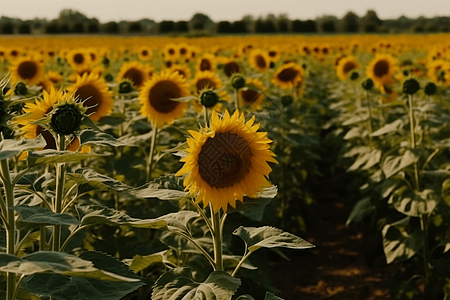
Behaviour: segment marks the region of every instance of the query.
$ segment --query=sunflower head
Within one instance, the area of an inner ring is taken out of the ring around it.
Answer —
[[[121,68],[117,77],[117,82],[119,83],[124,79],[128,79],[132,81],[134,86],[138,89],[140,89],[148,79],[149,78],[148,73],[145,67],[142,63],[135,61],[131,62],[128,62],[123,64]]]
[[[304,71],[302,67],[293,62],[290,62],[278,68],[275,72],[273,76],[272,82],[277,85],[284,89],[293,88],[298,82],[303,81]]]
[[[286,107],[292,104],[293,102],[293,97],[290,95],[284,95],[283,97],[282,95],[281,102],[284,107]]]
[[[270,68],[270,58],[268,54],[266,52],[259,49],[252,50],[248,58],[248,63],[255,69],[260,72],[265,72],[269,70]]]
[[[119,88],[118,90],[120,94],[124,94],[129,93],[132,91],[133,91],[133,85],[132,81],[128,79],[123,79],[119,84]]]
[[[72,134],[79,129],[80,124],[84,114],[86,110],[83,105],[75,102],[72,99],[67,101],[63,101],[57,104],[52,111],[51,116],[51,127],[54,132],[61,135],[68,135]]]
[[[219,95],[214,92],[213,90],[208,89],[200,91],[200,94],[199,99],[200,97],[200,102],[203,106],[207,108],[211,108],[215,106],[219,101],[220,99]]]
[[[420,85],[418,81],[416,79],[412,78],[411,78],[404,81],[403,86],[403,92],[409,95],[413,95],[414,94],[420,89]]]
[[[425,86],[424,90],[425,94],[431,96],[435,94],[436,94],[437,90],[437,89],[436,85],[432,82],[430,82]]]
[[[231,84],[233,88],[237,90],[242,88],[245,86],[246,82],[245,78],[240,74],[238,73],[236,73],[231,76]]]
[[[11,80],[13,84],[19,82],[17,81],[22,81],[29,85],[35,85],[39,83],[43,79],[44,75],[44,67],[40,59],[31,56],[29,57],[25,57],[19,58],[10,66],[11,76]]]
[[[357,71],[353,71],[351,72],[349,77],[351,81],[354,81],[358,79],[359,77],[359,73]]]
[[[141,106],[141,113],[149,118],[148,119],[158,126],[167,123],[173,123],[174,120],[183,116],[185,111],[187,108],[187,103],[176,101],[174,99],[188,96],[188,88],[183,78],[179,74],[170,72],[166,70],[158,74],[154,74],[152,78],[143,86],[139,95]]]
[[[15,85],[14,90],[14,94],[17,95],[25,96],[28,92],[28,90],[26,84],[23,82],[19,82]]]
[[[249,106],[256,110],[260,109],[263,101],[265,97],[263,92],[265,88],[261,81],[257,79],[248,78],[246,81],[246,85],[244,88],[240,89],[238,94],[241,104]]]
[[[368,78],[362,82],[362,86],[364,90],[368,91],[372,89],[374,85],[373,80],[370,78]]]
[[[392,55],[388,54],[378,54],[368,65],[366,71],[366,75],[373,80],[375,85],[380,86],[386,83],[389,83],[392,79],[393,74],[397,71],[398,67],[397,65],[397,61]]]
[[[246,123],[244,116],[237,111],[231,116],[226,110],[224,117],[220,119],[217,113],[213,112],[210,127],[205,128],[199,132],[190,131],[192,138],[188,138],[188,156],[181,159],[185,164],[176,174],[177,176],[188,174],[184,180],[184,185],[189,192],[197,197],[196,202],[202,202],[205,207],[210,203],[215,213],[221,209],[226,212],[229,205],[235,209],[237,200],[243,202],[245,196],[254,197],[269,185],[267,178],[271,170],[267,162],[278,163],[274,158],[275,154],[268,149],[271,142],[266,136],[266,132],[257,132],[259,125],[254,125],[255,116]]]

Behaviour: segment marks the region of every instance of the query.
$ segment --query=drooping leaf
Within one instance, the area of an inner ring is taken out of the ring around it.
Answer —
[[[79,185],[83,184],[87,184],[94,189],[99,190],[108,190],[123,191],[131,189],[131,187],[119,181],[102,174],[98,173],[92,169],[86,168],[80,168],[75,171],[75,173],[66,173],[67,178],[71,178],[75,180]]]
[[[162,253],[157,253],[148,255],[144,256],[140,255],[135,255],[131,261],[130,265],[130,269],[133,271],[137,273],[154,264],[163,263],[164,259]]]
[[[191,269],[189,268],[176,268],[168,272],[167,272],[160,277],[155,284],[152,294],[152,300],[219,300],[230,300],[241,283],[240,279],[234,278],[226,272],[220,271],[213,271],[203,283],[198,283],[192,280]]]
[[[123,212],[117,211],[113,209],[107,207],[96,205],[88,205],[80,206],[76,205],[75,209],[77,213],[81,224],[85,225],[104,224],[113,226],[114,225],[129,225],[134,227],[160,229],[167,228],[167,222],[161,219],[139,219],[133,218]]]
[[[0,142],[0,161],[8,158],[13,157],[27,150],[33,149],[44,148],[47,144],[45,140],[42,135],[40,135],[33,139],[22,139],[18,140],[10,139],[5,139]]]
[[[404,154],[401,156],[389,156],[383,161],[382,165],[382,169],[386,177],[387,178],[388,178],[394,175],[406,167],[407,167],[418,161],[419,157],[411,151],[410,150],[406,150]]]
[[[424,214],[428,214],[432,212],[438,203],[436,197],[434,190],[430,189],[426,189],[418,193],[412,190],[407,186],[401,186],[393,192],[388,202],[394,206],[396,210],[403,214],[414,217],[419,217]]]
[[[72,216],[68,214],[62,214],[54,213],[44,208],[37,206],[15,206],[10,208],[18,212],[21,216],[23,221],[29,223],[45,225],[70,225],[79,224],[78,220]]]
[[[257,198],[251,198],[244,195],[244,202],[236,201],[236,208],[229,208],[228,213],[238,212],[244,215],[253,220],[257,221],[261,221],[263,217],[265,208],[277,194],[277,186],[272,186],[264,189],[263,192],[259,193]]]
[[[91,130],[87,129],[89,130],[84,130],[81,132],[79,137],[80,141],[80,145],[103,146],[109,146],[113,147],[126,146],[122,141],[116,139],[111,135],[102,132]]]
[[[386,256],[387,263],[400,262],[408,259],[415,255],[421,248],[423,244],[423,236],[422,231],[418,228],[411,226],[410,221],[410,217],[406,217],[392,224],[385,225],[382,230],[384,251]]]
[[[28,152],[27,160],[29,165],[35,165],[53,163],[75,162],[84,160],[84,159],[97,157],[104,156],[104,154],[85,153],[81,153],[69,151],[61,151],[49,149],[45,150],[37,151],[32,150]]]
[[[396,132],[400,131],[403,127],[404,126],[404,122],[400,119],[396,119],[394,122],[385,125],[371,134],[374,137],[383,135],[389,133]]]
[[[372,213],[376,210],[376,206],[371,202],[370,197],[366,197],[357,202],[357,203],[353,208],[346,222],[347,226],[352,223],[357,223],[361,222],[364,218]]]
[[[199,215],[198,213],[193,211],[181,211],[177,212],[164,215],[156,219],[163,221],[167,224],[167,228],[171,231],[189,232],[188,225],[189,221],[200,216]]]
[[[305,249],[315,247],[315,246],[304,240],[290,233],[285,232],[280,229],[268,226],[260,227],[245,227],[241,226],[232,233],[242,238],[246,244],[248,251],[253,252],[261,248],[270,248],[281,247],[295,249]]]

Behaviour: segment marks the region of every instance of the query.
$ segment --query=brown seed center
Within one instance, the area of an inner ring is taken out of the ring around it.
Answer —
[[[232,61],[233,62],[226,63],[224,66],[224,70],[225,74],[229,77],[234,73],[238,73],[240,72],[240,68],[238,64],[236,62]]]
[[[246,89],[242,90],[242,97],[244,102],[250,104],[254,103],[258,98],[260,94],[259,92],[251,89]]]
[[[356,64],[355,66],[354,62],[346,62],[343,68],[344,74],[346,74],[352,70],[356,68]]]
[[[134,85],[135,86],[139,88],[143,83],[143,75],[138,69],[134,68],[130,68],[124,73],[123,77],[128,79],[132,81]]]
[[[73,61],[77,64],[82,64],[84,61],[84,56],[82,54],[78,53],[73,56]]]
[[[216,133],[213,138],[208,138],[200,151],[198,159],[199,173],[203,180],[208,183],[211,187],[220,188],[229,187],[241,181],[249,171],[251,160],[251,150],[246,140],[237,134],[225,132],[226,133]]]
[[[35,62],[29,61],[25,61],[21,63],[20,63],[17,70],[20,77],[24,79],[31,79],[35,77],[38,71],[38,67]]]
[[[263,69],[266,68],[267,64],[265,60],[261,55],[258,55],[255,57],[256,65],[259,67]]]
[[[207,59],[202,59],[200,65],[200,70],[202,71],[211,70],[211,64],[209,60]]]
[[[178,98],[182,96],[181,91],[177,84],[171,81],[167,80],[163,80],[155,84],[150,90],[148,99],[152,107],[157,111],[161,113],[168,113],[172,111],[177,107],[180,102],[174,101],[169,99]]]
[[[277,76],[278,79],[283,82],[291,82],[295,79],[299,72],[296,69],[292,68],[285,68],[287,69],[283,69]]]
[[[389,70],[389,64],[388,62],[384,60],[379,60],[374,66],[374,75],[377,77],[382,77],[387,74],[388,74]]]
[[[86,112],[87,115],[97,111],[101,102],[102,98],[102,95],[100,91],[95,87],[89,84],[87,85],[81,86],[75,93],[75,97],[77,97],[82,101],[87,100],[82,104],[86,107],[89,107]]]
[[[203,79],[199,79],[196,84],[197,92],[199,92],[203,89],[209,88],[214,89],[216,88],[215,84],[210,79],[206,78],[201,78]]]

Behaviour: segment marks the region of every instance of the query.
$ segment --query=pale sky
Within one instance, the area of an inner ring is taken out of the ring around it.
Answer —
[[[255,17],[265,16],[269,13],[278,14],[286,13],[290,19],[313,19],[325,15],[333,15],[340,18],[347,12],[351,10],[360,16],[364,15],[368,9],[374,9],[381,19],[396,18],[402,15],[412,18],[416,18],[420,16],[430,17],[439,16],[450,16],[450,0],[312,0],[186,0],[0,0],[0,16],[16,17],[23,19],[31,19],[36,17],[51,19],[56,18],[62,9],[72,9],[80,11],[90,18],[96,17],[101,22],[126,20],[131,21],[146,18],[152,19],[158,22],[164,20],[189,20],[197,11],[208,15],[215,22],[223,20],[233,21],[241,19],[245,15],[250,14]]]

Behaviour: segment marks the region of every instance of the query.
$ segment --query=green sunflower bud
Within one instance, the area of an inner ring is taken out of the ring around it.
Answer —
[[[282,105],[285,107],[286,107],[292,104],[293,103],[293,99],[291,95],[284,95],[286,96],[282,96],[281,101]]]
[[[244,87],[246,82],[244,78],[240,75],[233,75],[231,79],[231,84],[234,89],[240,89]]]
[[[350,75],[350,80],[351,80],[353,81],[358,79],[359,77],[359,73],[355,71],[353,71]]]
[[[133,90],[131,82],[127,81],[122,81],[119,85],[119,93],[123,94],[125,93],[129,93]]]
[[[413,78],[406,80],[403,84],[403,92],[407,94],[412,95],[416,93],[420,88],[420,86],[417,80]]]
[[[437,90],[437,89],[436,85],[432,82],[430,82],[425,86],[424,90],[425,94],[430,96],[436,94]]]
[[[113,80],[113,76],[109,73],[104,76],[105,81],[109,82]]]
[[[207,108],[211,108],[215,106],[218,102],[219,100],[219,96],[214,92],[210,90],[209,90],[202,92],[200,96],[201,104]]]
[[[26,85],[24,84],[26,83],[21,82],[17,83],[15,87],[14,92],[17,95],[26,95],[28,91]]]
[[[60,134],[67,135],[71,134],[78,129],[82,118],[82,114],[76,104],[68,104],[68,103],[57,107],[52,114],[51,120],[51,124],[52,128],[56,133]]]
[[[369,78],[367,79],[366,80],[362,82],[362,86],[364,90],[368,91],[372,89],[374,85],[374,84],[372,80],[372,79]]]

